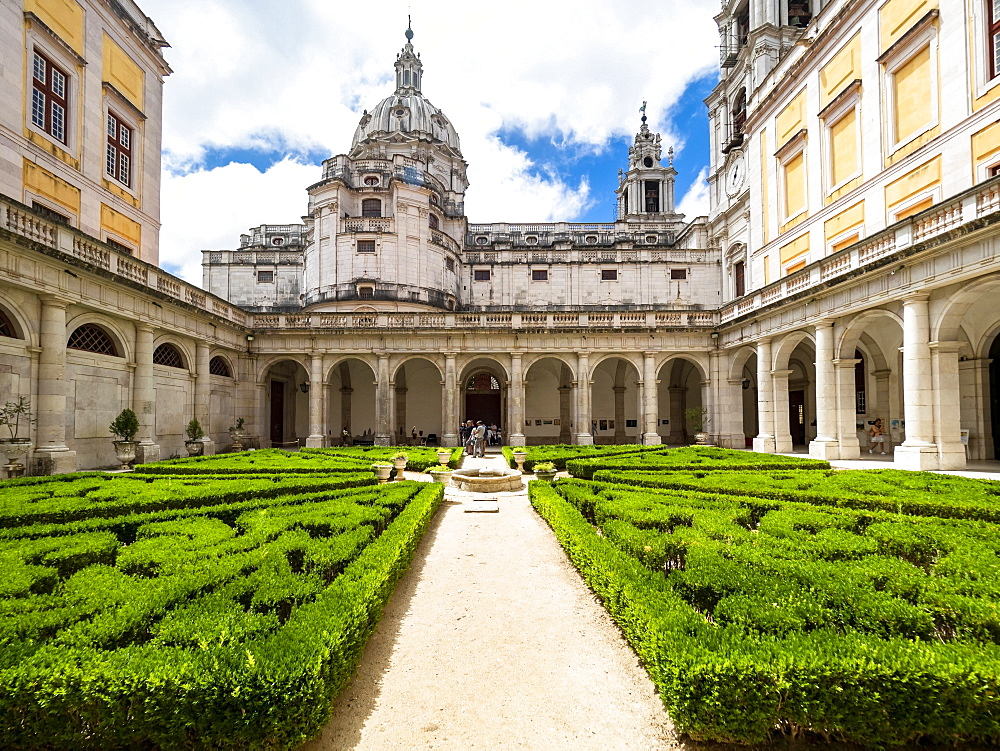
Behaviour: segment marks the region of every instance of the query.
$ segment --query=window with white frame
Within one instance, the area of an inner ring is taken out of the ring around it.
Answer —
[[[776,155],[778,162],[778,174],[781,221],[782,225],[806,212],[808,205],[806,131],[803,130],[789,141]]]
[[[126,122],[109,110],[106,117],[106,130],[107,136],[105,168],[108,175],[129,188],[132,184],[132,147],[134,131]]]
[[[31,122],[36,127],[63,144],[68,144],[67,132],[69,77],[65,71],[52,62],[50,58],[35,49],[33,53],[32,82]]]
[[[862,174],[862,147],[861,126],[859,113],[860,89],[856,87],[846,91],[821,114],[823,122],[825,180],[827,193],[831,193]]]
[[[1000,0],[985,0],[987,13],[986,38],[987,55],[989,66],[989,75],[991,79],[1000,76]]]
[[[938,53],[936,27],[931,16],[922,25],[911,29],[904,44],[891,47],[878,61],[884,65],[884,83],[887,145],[890,153],[904,146],[937,125],[939,121],[938,108]]]

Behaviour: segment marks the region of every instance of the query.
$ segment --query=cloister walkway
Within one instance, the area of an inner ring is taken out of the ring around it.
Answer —
[[[419,546],[410,570],[404,575],[364,653],[356,676],[336,701],[331,722],[303,751],[422,748],[666,749],[682,747],[649,678],[611,620],[572,567],[545,522],[531,509],[526,492],[498,494],[500,513],[465,513],[473,495],[448,487],[445,502]],[[464,467],[503,466],[502,456],[489,456],[484,459],[465,458]]]

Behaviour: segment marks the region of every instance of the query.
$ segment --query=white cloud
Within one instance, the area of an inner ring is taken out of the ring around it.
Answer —
[[[708,167],[702,169],[697,177],[679,203],[677,210],[686,215],[686,219],[690,221],[696,217],[709,215],[710,206],[709,202]]]
[[[717,65],[717,32],[712,19],[713,7],[701,0],[553,0],[546,2],[469,3],[462,0],[438,0],[434,4],[395,0],[349,3],[309,0],[280,4],[267,0],[141,0],[143,7],[173,46],[165,51],[174,73],[164,83],[164,144],[166,169],[181,172],[200,166],[206,149],[265,147],[333,155],[347,151],[360,113],[393,92],[394,58],[402,46],[407,13],[414,13],[414,45],[425,63],[424,94],[457,125],[472,184],[465,205],[476,221],[574,219],[591,203],[587,181],[574,178],[568,182],[496,136],[502,127],[586,153],[601,153],[613,136],[632,135],[638,127],[638,104],[648,99],[650,126],[663,132],[665,144],[683,145],[683,134],[669,132],[665,116],[691,81]],[[185,195],[163,192],[164,232],[160,255],[164,262],[182,264],[192,248],[175,246],[183,234],[168,227],[168,217],[197,214],[197,207],[173,209],[168,200],[188,201]],[[277,221],[277,207],[288,205],[282,171],[270,170],[252,184],[273,199],[250,224]],[[228,248],[249,224],[237,226],[235,217],[217,216],[206,235],[228,222]],[[212,170],[199,178],[231,189],[226,171]],[[292,188],[292,203],[305,207],[307,180]]]
[[[306,196],[303,187],[317,181],[320,174],[317,166],[301,164],[289,158],[275,164],[263,174],[252,165],[235,163],[209,170],[198,170],[183,174],[165,173],[162,186],[161,265],[192,283],[200,285],[202,279],[201,250],[232,249],[238,245],[240,234],[262,223],[278,224],[299,223],[306,208]]]

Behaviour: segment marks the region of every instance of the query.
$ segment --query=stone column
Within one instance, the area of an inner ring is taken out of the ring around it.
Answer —
[[[342,438],[342,425],[331,425],[330,408],[330,396],[332,389],[332,384],[325,380],[322,385],[323,396],[321,409],[326,429],[323,446],[326,447],[331,447],[335,445],[340,445]]]
[[[616,445],[624,444],[625,440],[625,429],[624,425],[625,417],[625,395],[627,390],[627,386],[613,386],[614,398],[614,408],[615,422],[614,435],[613,439]]]
[[[196,344],[196,364],[195,397],[194,401],[195,411],[194,417],[199,421],[206,436],[202,439],[203,447],[203,455],[211,455],[215,453],[215,443],[212,437],[212,431],[210,403],[211,390],[210,385],[210,348],[207,342],[199,341]]]
[[[325,428],[325,422],[322,409],[323,391],[323,355],[313,353],[310,358],[309,390],[308,394],[310,434],[306,440],[306,447],[313,448],[320,448],[324,446]]]
[[[933,404],[934,416],[934,439],[938,452],[939,470],[962,470],[966,468],[966,450],[961,441],[961,401],[958,352],[961,346],[959,342],[950,341],[930,343],[934,396]]]
[[[139,322],[136,326],[135,352],[136,358],[133,393],[133,409],[137,414],[140,426],[137,437],[139,442],[137,449],[136,463],[158,462],[160,458],[160,447],[154,442],[156,413],[155,390],[152,359],[153,351],[153,326]]]
[[[929,336],[928,294],[917,294],[903,300],[903,348],[904,412],[906,440],[895,451],[895,464],[905,469],[920,470],[938,469],[938,452],[934,442],[934,417],[933,413],[934,393],[931,369],[931,352]]]
[[[860,446],[857,436],[857,401],[855,379],[855,367],[860,360],[851,358],[834,360],[836,397],[837,410],[836,417],[840,459],[856,459],[860,457]]]
[[[780,454],[793,451],[792,437],[790,432],[789,389],[788,383],[791,370],[771,370],[771,378],[773,400],[772,404],[775,441],[775,451]]]
[[[457,402],[457,376],[456,353],[449,351],[446,355],[444,387],[444,408],[443,427],[441,441],[442,447],[454,447],[459,445]]]
[[[66,443],[67,406],[66,351],[67,334],[66,329],[66,303],[57,298],[46,295],[40,298],[41,308],[40,335],[41,350],[38,361],[37,395],[34,407],[37,417],[34,454],[36,474],[56,474],[77,471],[76,451],[70,451]]]
[[[391,423],[393,414],[392,409],[392,398],[389,367],[389,356],[384,354],[378,356],[376,383],[376,428],[375,445],[382,446],[389,446],[393,444],[394,430]]]
[[[526,446],[526,439],[524,432],[524,383],[521,353],[512,353],[511,376],[509,390],[510,418],[510,424],[507,430],[509,446]]]
[[[841,458],[838,438],[837,401],[838,393],[834,362],[834,321],[825,320],[818,323],[815,328],[816,353],[815,358],[816,380],[815,384],[817,432],[816,438],[809,444],[809,452],[812,457],[825,460],[837,459]]]
[[[759,431],[753,442],[753,450],[759,452],[776,453],[776,444],[774,432],[774,391],[772,379],[772,351],[770,338],[765,338],[757,343],[757,379],[758,421]]]
[[[643,413],[641,443],[645,445],[659,445],[663,442],[658,431],[659,408],[658,403],[658,382],[656,377],[655,352],[644,352],[643,373]]]
[[[560,426],[559,441],[563,444],[568,444],[572,443],[572,425],[573,421],[571,399],[573,389],[572,386],[567,385],[558,387],[559,394],[560,414]]]
[[[673,386],[668,388],[670,405],[669,414],[670,426],[668,443],[675,445],[683,445],[685,442],[685,403],[686,387],[675,387]]]
[[[975,460],[992,459],[994,455],[993,450],[991,406],[989,402],[989,359],[959,360],[960,382],[960,389],[962,404],[962,428],[970,430],[968,457]]]
[[[410,437],[410,430],[413,426],[408,424],[407,413],[407,398],[408,388],[404,386],[394,385],[393,393],[394,395],[394,427],[399,445],[409,445]],[[404,432],[400,437],[399,427],[402,427]]]
[[[575,422],[576,442],[580,445],[592,445],[594,441],[591,431],[591,388],[589,358],[589,353],[585,352],[578,353],[577,370],[576,418]]]

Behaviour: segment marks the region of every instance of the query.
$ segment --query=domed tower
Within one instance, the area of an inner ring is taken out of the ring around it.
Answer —
[[[306,218],[310,239],[304,258],[304,303],[313,310],[353,310],[367,306],[383,310],[455,309],[459,300],[462,240],[465,234],[464,196],[467,186],[467,165],[462,156],[458,135],[448,118],[422,95],[423,65],[412,46],[413,30],[408,28],[404,47],[395,60],[396,86],[394,93],[361,116],[349,153],[331,158],[323,163],[323,180],[309,188],[309,214]]]
[[[668,167],[661,166],[661,136],[649,130],[645,113],[646,103],[643,102],[640,128],[629,151],[629,165],[627,173],[619,171],[618,204],[618,218],[622,220],[644,222],[680,221],[683,217],[675,212],[674,200],[676,171],[673,165],[673,147],[668,150]]]

